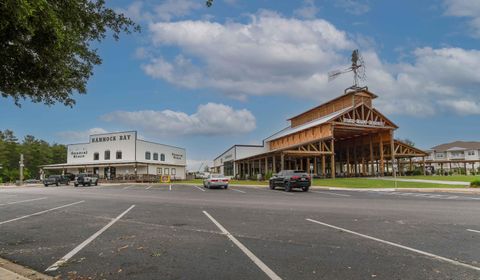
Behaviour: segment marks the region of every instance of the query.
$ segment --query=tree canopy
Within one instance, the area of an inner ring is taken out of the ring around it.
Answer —
[[[24,154],[24,161],[25,167],[24,169],[25,179],[34,178],[39,178],[40,165],[61,163],[65,163],[67,159],[67,149],[65,145],[57,144],[50,144],[45,141],[37,139],[33,136],[29,135],[25,136],[21,143],[11,130],[5,130],[0,132],[0,164],[2,168],[0,170],[0,182],[14,181],[19,179],[19,166],[20,154]]]
[[[67,106],[72,106],[76,103],[72,96],[76,93],[85,94],[87,82],[93,73],[93,66],[100,65],[102,61],[92,43],[102,41],[109,31],[117,41],[121,32],[128,33],[141,30],[139,26],[122,14],[117,13],[112,9],[105,7],[105,0],[3,0],[0,4],[0,94],[6,98],[11,97],[18,106],[21,100],[29,99],[34,102],[50,105],[59,102]]]

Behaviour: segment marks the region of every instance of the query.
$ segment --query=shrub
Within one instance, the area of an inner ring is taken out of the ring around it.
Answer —
[[[273,173],[271,172],[267,172],[265,176],[265,180],[268,180],[272,177]]]
[[[413,171],[412,174],[412,175],[416,176],[421,175],[423,175],[423,172],[421,170],[417,169]]]
[[[470,187],[475,188],[480,188],[480,179],[476,179],[474,180],[470,183]]]

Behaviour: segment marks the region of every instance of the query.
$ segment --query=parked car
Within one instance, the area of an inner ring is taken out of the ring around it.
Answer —
[[[84,173],[80,173],[75,177],[74,186],[77,187],[80,185],[84,186],[88,185],[89,186],[93,185],[97,186],[98,184],[98,176],[91,174]]]
[[[43,180],[43,183],[45,187],[48,187],[50,185],[54,185],[58,186],[61,184],[69,185],[70,180],[68,176],[60,175],[50,175],[49,177]]]
[[[301,188],[304,192],[308,191],[311,184],[311,178],[305,171],[301,170],[281,170],[278,174],[274,174],[269,180],[269,185],[270,189],[274,189],[277,187],[283,187],[286,192],[290,192],[294,188]]]
[[[203,184],[205,188],[214,188],[214,187],[218,188],[222,188],[227,189],[228,187],[229,182],[229,178],[228,178],[221,174],[209,174],[207,178],[205,180],[204,178]]]

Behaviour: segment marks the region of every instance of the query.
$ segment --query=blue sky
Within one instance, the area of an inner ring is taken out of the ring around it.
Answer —
[[[141,34],[123,35],[119,42],[108,39],[97,46],[104,63],[95,69],[93,78],[89,82],[87,95],[76,96],[77,105],[73,108],[56,105],[49,107],[24,101],[20,109],[9,99],[2,99],[0,105],[0,130],[13,129],[19,137],[30,134],[51,142],[72,143],[87,141],[90,132],[136,130],[145,139],[186,147],[190,166],[212,159],[233,144],[260,144],[262,139],[287,126],[286,119],[336,96],[352,83],[352,76],[346,75],[332,82],[327,81],[327,71],[348,66],[350,52],[357,47],[363,55],[367,66],[367,86],[379,96],[374,105],[399,126],[395,136],[413,140],[419,148],[428,148],[441,143],[457,140],[480,140],[479,122],[480,118],[480,0],[399,1],[359,1],[347,0],[269,1],[215,0],[214,7],[206,8],[203,0],[138,1],[111,0],[108,5],[128,15],[143,27]]]

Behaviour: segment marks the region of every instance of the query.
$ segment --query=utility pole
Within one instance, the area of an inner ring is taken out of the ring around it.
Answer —
[[[23,185],[23,174],[24,162],[24,158],[23,154],[20,154],[20,163],[19,161],[20,169],[20,185]]]

